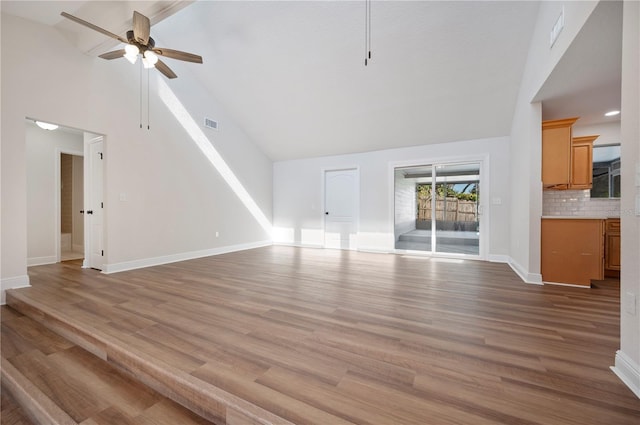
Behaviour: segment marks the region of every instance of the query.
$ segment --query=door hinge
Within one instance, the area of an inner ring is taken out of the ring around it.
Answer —
[[[101,202],[101,208],[105,208],[103,206],[103,202]]]
[[[100,158],[102,161],[103,157],[103,153],[101,152],[99,152]]]
[[[102,250],[101,253],[102,256],[104,256],[104,250]]]

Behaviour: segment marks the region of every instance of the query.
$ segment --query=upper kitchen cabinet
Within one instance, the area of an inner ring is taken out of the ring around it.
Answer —
[[[542,122],[542,178],[544,189],[554,188],[561,189],[567,189],[571,183],[572,132],[572,126],[578,119],[578,117],[564,119],[547,121]]]
[[[572,138],[572,127],[579,117],[573,117],[565,119],[542,122],[542,179],[544,189],[548,190],[553,189],[557,190],[572,189],[590,189],[592,185],[593,142],[599,135]]]
[[[593,143],[600,136],[596,135],[589,136],[577,137],[572,138],[571,179],[570,189],[591,189],[592,185],[593,174],[592,170],[593,166]]]

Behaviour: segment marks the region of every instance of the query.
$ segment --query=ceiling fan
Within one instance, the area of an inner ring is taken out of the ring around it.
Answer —
[[[142,55],[143,64],[145,68],[156,68],[164,75],[170,79],[178,77],[165,63],[158,59],[158,55],[169,58],[196,63],[202,63],[202,57],[194,54],[171,49],[155,47],[155,41],[150,35],[150,22],[149,18],[134,10],[133,15],[133,29],[126,32],[126,39],[97,26],[65,12],[61,13],[62,16],[73,21],[117,40],[126,44],[125,48],[105,53],[98,57],[109,60],[124,57],[132,63],[136,62],[138,55]]]

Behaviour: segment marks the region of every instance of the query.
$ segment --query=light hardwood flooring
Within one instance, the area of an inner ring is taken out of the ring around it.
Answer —
[[[210,423],[124,374],[81,348],[7,306],[3,306],[1,324],[3,368],[11,367],[26,380],[36,393],[28,394],[29,398],[39,403],[51,401],[61,411],[62,415],[57,415],[57,410],[49,411],[53,416],[51,420],[58,420],[62,423],[80,423],[84,425],[106,425],[110,424],[127,425],[159,424],[168,425],[204,425]],[[25,413],[8,394],[5,399],[6,388],[3,388],[2,408],[0,423],[4,425],[32,423]]]
[[[609,369],[619,345],[619,290],[615,282],[598,282],[590,289],[523,284],[506,264],[274,246],[109,275],[81,268],[75,262],[29,268],[32,287],[16,291],[26,295],[148,355],[282,417],[298,424],[560,424],[640,424],[640,402]]]

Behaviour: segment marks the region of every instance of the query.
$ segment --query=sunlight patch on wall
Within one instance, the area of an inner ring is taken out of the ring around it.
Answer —
[[[253,216],[265,231],[271,236],[272,226],[268,219],[222,157],[208,139],[200,127],[191,116],[163,79],[158,81],[159,96],[177,120],[186,131],[194,142]]]

